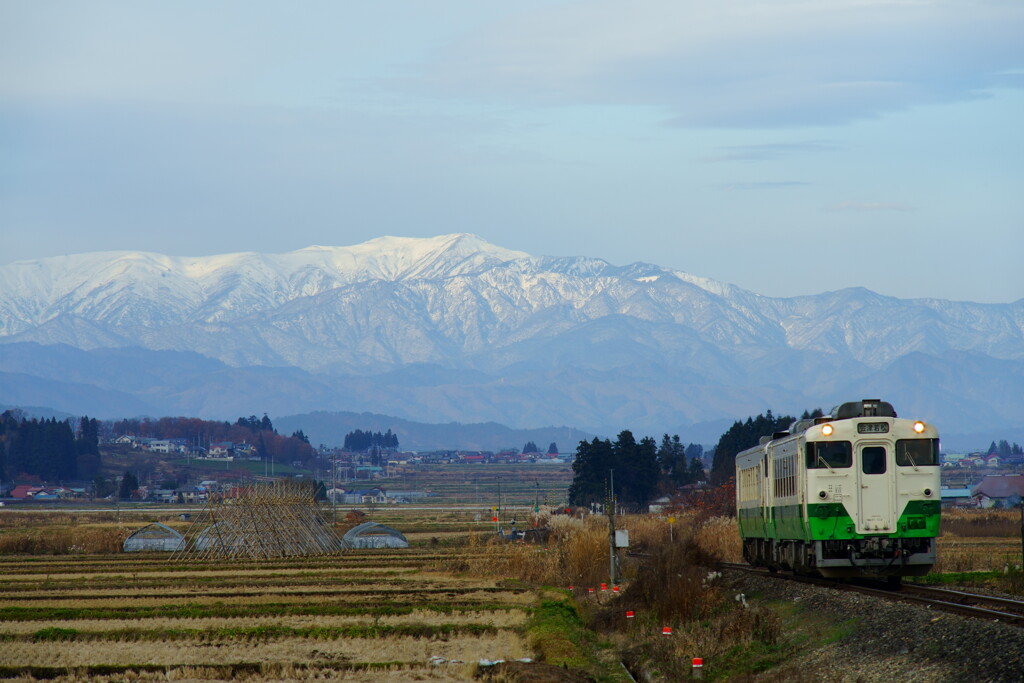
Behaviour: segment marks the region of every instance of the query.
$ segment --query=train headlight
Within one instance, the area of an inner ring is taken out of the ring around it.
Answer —
[[[830,424],[826,424],[822,426],[821,431],[822,435],[827,436],[831,436],[833,432],[833,426]]]
[[[933,491],[929,488],[923,489],[923,493],[925,497],[930,497]]]
[[[822,490],[823,491],[819,491],[819,498],[824,499],[826,499],[828,495],[826,491]]]
[[[925,429],[925,424],[920,421],[916,421],[913,426],[914,433],[921,434]]]

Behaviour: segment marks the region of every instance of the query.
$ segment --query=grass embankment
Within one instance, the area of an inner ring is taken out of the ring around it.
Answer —
[[[856,629],[856,620],[843,622],[787,604],[764,603],[752,596],[745,596],[747,605],[738,599],[738,592],[713,572],[717,560],[740,561],[740,545],[734,519],[680,517],[670,537],[666,520],[647,516],[621,518],[621,525],[629,528],[633,552],[644,557],[630,558],[623,564],[624,588],[619,594],[586,590],[608,580],[607,525],[604,519],[553,518],[551,546],[499,546],[471,561],[459,560],[464,571],[494,576],[516,576],[534,585],[575,586],[571,612],[554,611],[570,622],[551,629],[552,634],[577,632],[568,616],[575,613],[580,625],[597,636],[571,638],[554,636],[554,642],[570,654],[559,656],[567,662],[599,658],[609,646],[638,674],[666,681],[689,676],[691,657],[703,657],[705,678],[719,680],[755,675],[778,668],[795,657],[849,636]],[[938,573],[924,578],[930,582],[987,580],[992,587],[1019,591],[1020,573],[1011,563],[1019,560],[1019,528],[1007,512],[966,511],[950,513],[944,520],[939,569],[966,566],[987,570],[973,573]],[[671,628],[671,636],[662,635],[664,627]],[[484,545],[479,537],[469,543]],[[597,671],[581,667],[593,676]]]

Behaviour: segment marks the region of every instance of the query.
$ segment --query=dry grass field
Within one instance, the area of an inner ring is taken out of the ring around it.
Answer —
[[[170,562],[166,555],[116,553],[125,536],[152,519],[118,522],[106,513],[0,515],[0,677],[11,679],[105,680],[201,679],[295,680],[343,677],[347,680],[467,680],[493,670],[479,667],[479,660],[537,659],[553,665],[546,673],[576,670],[598,680],[628,680],[619,662],[624,660],[674,676],[693,655],[728,660],[737,651],[777,652],[783,623],[770,609],[741,609],[709,570],[716,560],[740,561],[740,545],[734,518],[679,515],[671,527],[664,516],[621,516],[618,527],[630,529],[630,554],[621,553],[622,592],[588,592],[608,578],[607,520],[554,516],[537,521],[552,528],[548,546],[503,543],[469,510],[440,511],[373,511],[374,518],[409,533],[410,549],[349,551],[340,556],[254,561]],[[944,513],[939,571],[1000,573],[1020,559],[1019,521],[1014,512],[973,511]],[[660,636],[665,625],[675,629],[671,641]],[[499,673],[492,680],[532,680]],[[628,608],[638,615],[627,623],[623,616]],[[733,674],[708,669],[711,678]],[[186,525],[165,519],[183,531]]]
[[[37,556],[5,556],[0,565],[7,580],[0,585],[0,671],[3,676],[90,678],[98,676],[157,678],[305,678],[387,671],[387,678],[457,680],[465,678],[479,659],[518,659],[532,654],[521,631],[537,595],[528,587],[504,587],[495,579],[456,576],[431,570],[438,560],[436,551],[411,549],[403,551],[363,551],[333,558],[299,558],[255,566],[249,563],[170,564],[164,555],[75,555],[53,562]],[[392,560],[401,559],[401,568],[394,570]]]

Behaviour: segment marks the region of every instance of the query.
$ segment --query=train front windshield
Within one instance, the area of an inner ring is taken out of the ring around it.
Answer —
[[[906,439],[896,441],[896,465],[901,466],[937,466],[939,462],[938,453],[938,439]]]
[[[806,442],[806,468],[811,469],[832,469],[849,468],[852,463],[852,444],[847,441],[837,441],[833,442]]]

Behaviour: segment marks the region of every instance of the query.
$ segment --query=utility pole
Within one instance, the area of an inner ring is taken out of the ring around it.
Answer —
[[[1021,566],[1024,570],[1024,498],[1022,498],[1020,502],[1021,516],[1021,540],[1022,562]]]
[[[613,586],[616,580],[615,543],[615,525],[614,521],[615,505],[614,482],[614,470],[610,469],[610,483],[608,495],[607,510],[609,525],[609,544],[610,566],[609,581]]]

